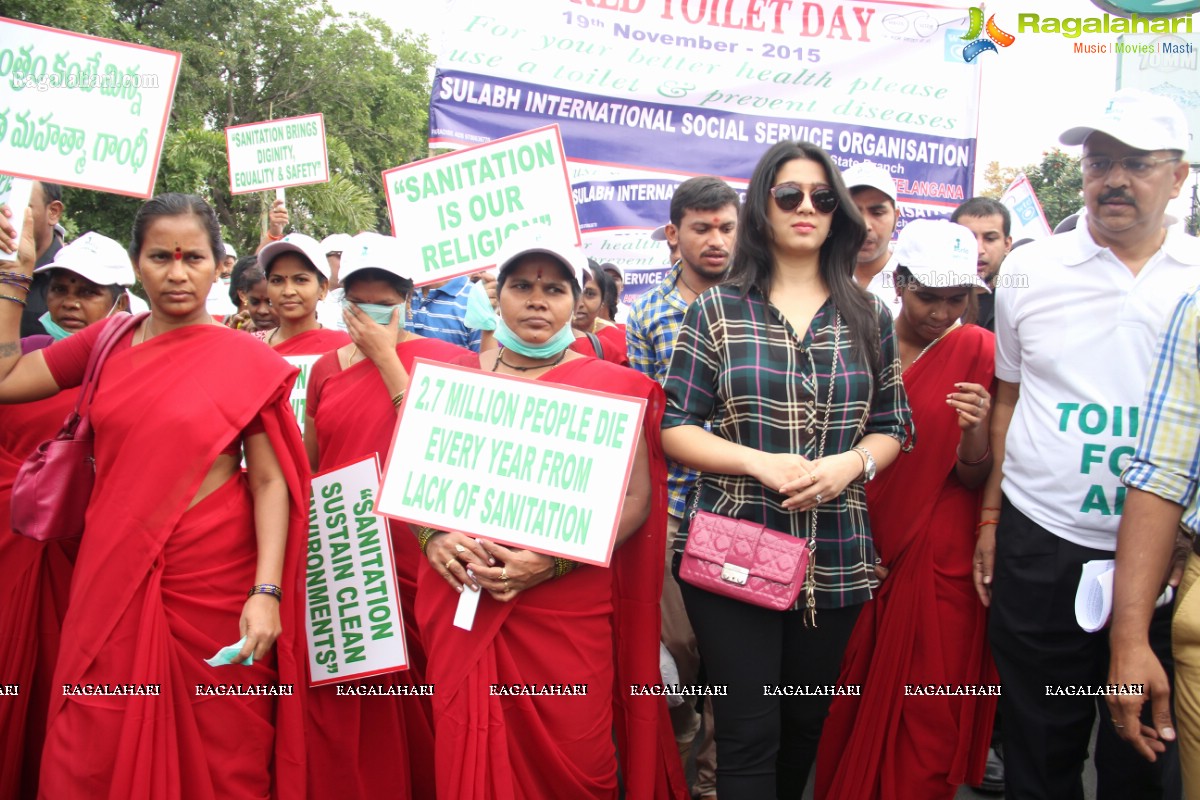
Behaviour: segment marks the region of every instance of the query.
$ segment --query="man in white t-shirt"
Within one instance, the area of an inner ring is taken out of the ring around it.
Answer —
[[[1200,242],[1163,223],[1167,200],[1178,195],[1189,170],[1181,157],[1188,144],[1187,123],[1180,109],[1169,99],[1129,89],[1118,92],[1088,124],[1066,130],[1059,139],[1064,145],[1083,145],[1082,165],[1086,220],[1076,230],[1023,246],[1005,259],[1006,289],[996,297],[996,388],[992,430],[995,467],[985,490],[974,574],[981,600],[991,606],[989,637],[1003,687],[1001,700],[1007,796],[1019,798],[1082,798],[1081,771],[1097,711],[1102,714],[1095,757],[1099,797],[1157,797],[1179,763],[1173,746],[1152,765],[1119,740],[1102,696],[1109,656],[1107,632],[1085,633],[1075,618],[1075,596],[1084,562],[1113,557],[1125,493],[1119,477],[1137,442],[1140,413],[1159,334],[1181,295],[1200,280]],[[1169,658],[1169,608],[1163,608],[1152,625],[1151,642],[1157,652]]]
[[[856,164],[842,172],[843,180],[867,226],[867,236],[857,256],[855,279],[862,286],[876,295],[895,314],[899,307],[899,299],[888,263],[891,255],[890,246],[898,221],[896,184],[889,171],[875,163],[864,161]]]

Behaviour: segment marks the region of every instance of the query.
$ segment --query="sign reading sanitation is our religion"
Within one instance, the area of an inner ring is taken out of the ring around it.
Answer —
[[[389,453],[377,505],[380,514],[442,530],[454,530],[516,547],[601,566],[609,566],[645,409],[643,400],[418,360]]]
[[[406,255],[402,262],[410,266],[416,287],[492,267],[505,238],[522,227],[537,224],[548,225],[561,231],[571,230],[579,244],[578,226],[559,127],[551,125],[385,171],[383,177],[392,229]]]
[[[318,114],[232,126],[225,129],[229,167],[231,193],[240,194],[270,189],[329,182],[328,160],[323,115]]]
[[[152,196],[181,59],[180,53],[126,43],[0,18],[0,167],[6,174],[143,198]]]
[[[311,686],[333,683],[407,669],[408,662],[392,546],[386,520],[373,512],[378,485],[378,466],[375,455],[313,476],[306,558],[306,626]]]

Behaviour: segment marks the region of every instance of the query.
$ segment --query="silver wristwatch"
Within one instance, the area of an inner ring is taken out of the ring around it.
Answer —
[[[864,462],[862,478],[863,483],[869,482],[875,477],[876,471],[876,463],[870,451],[862,445],[851,448],[862,455]]]

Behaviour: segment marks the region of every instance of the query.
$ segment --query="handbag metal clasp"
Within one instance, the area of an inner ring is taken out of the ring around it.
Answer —
[[[721,575],[721,580],[741,586],[746,585],[749,572],[748,568],[738,566],[728,563],[723,564],[723,569]]]

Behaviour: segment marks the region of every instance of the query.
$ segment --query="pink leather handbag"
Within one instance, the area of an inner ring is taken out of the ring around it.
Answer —
[[[95,478],[95,463],[93,455],[93,435],[87,414],[94,396],[100,369],[115,343],[147,315],[141,314],[111,321],[101,332],[91,352],[76,406],[55,438],[44,442],[26,460],[16,475],[12,489],[12,528],[15,533],[39,541],[79,537],[83,533],[85,516]]]
[[[793,607],[805,582],[809,560],[809,548],[806,540],[768,529],[762,524],[730,518],[704,511],[695,511],[690,520],[685,548],[680,565],[680,578],[690,584],[714,593],[766,608],[783,611]]]

